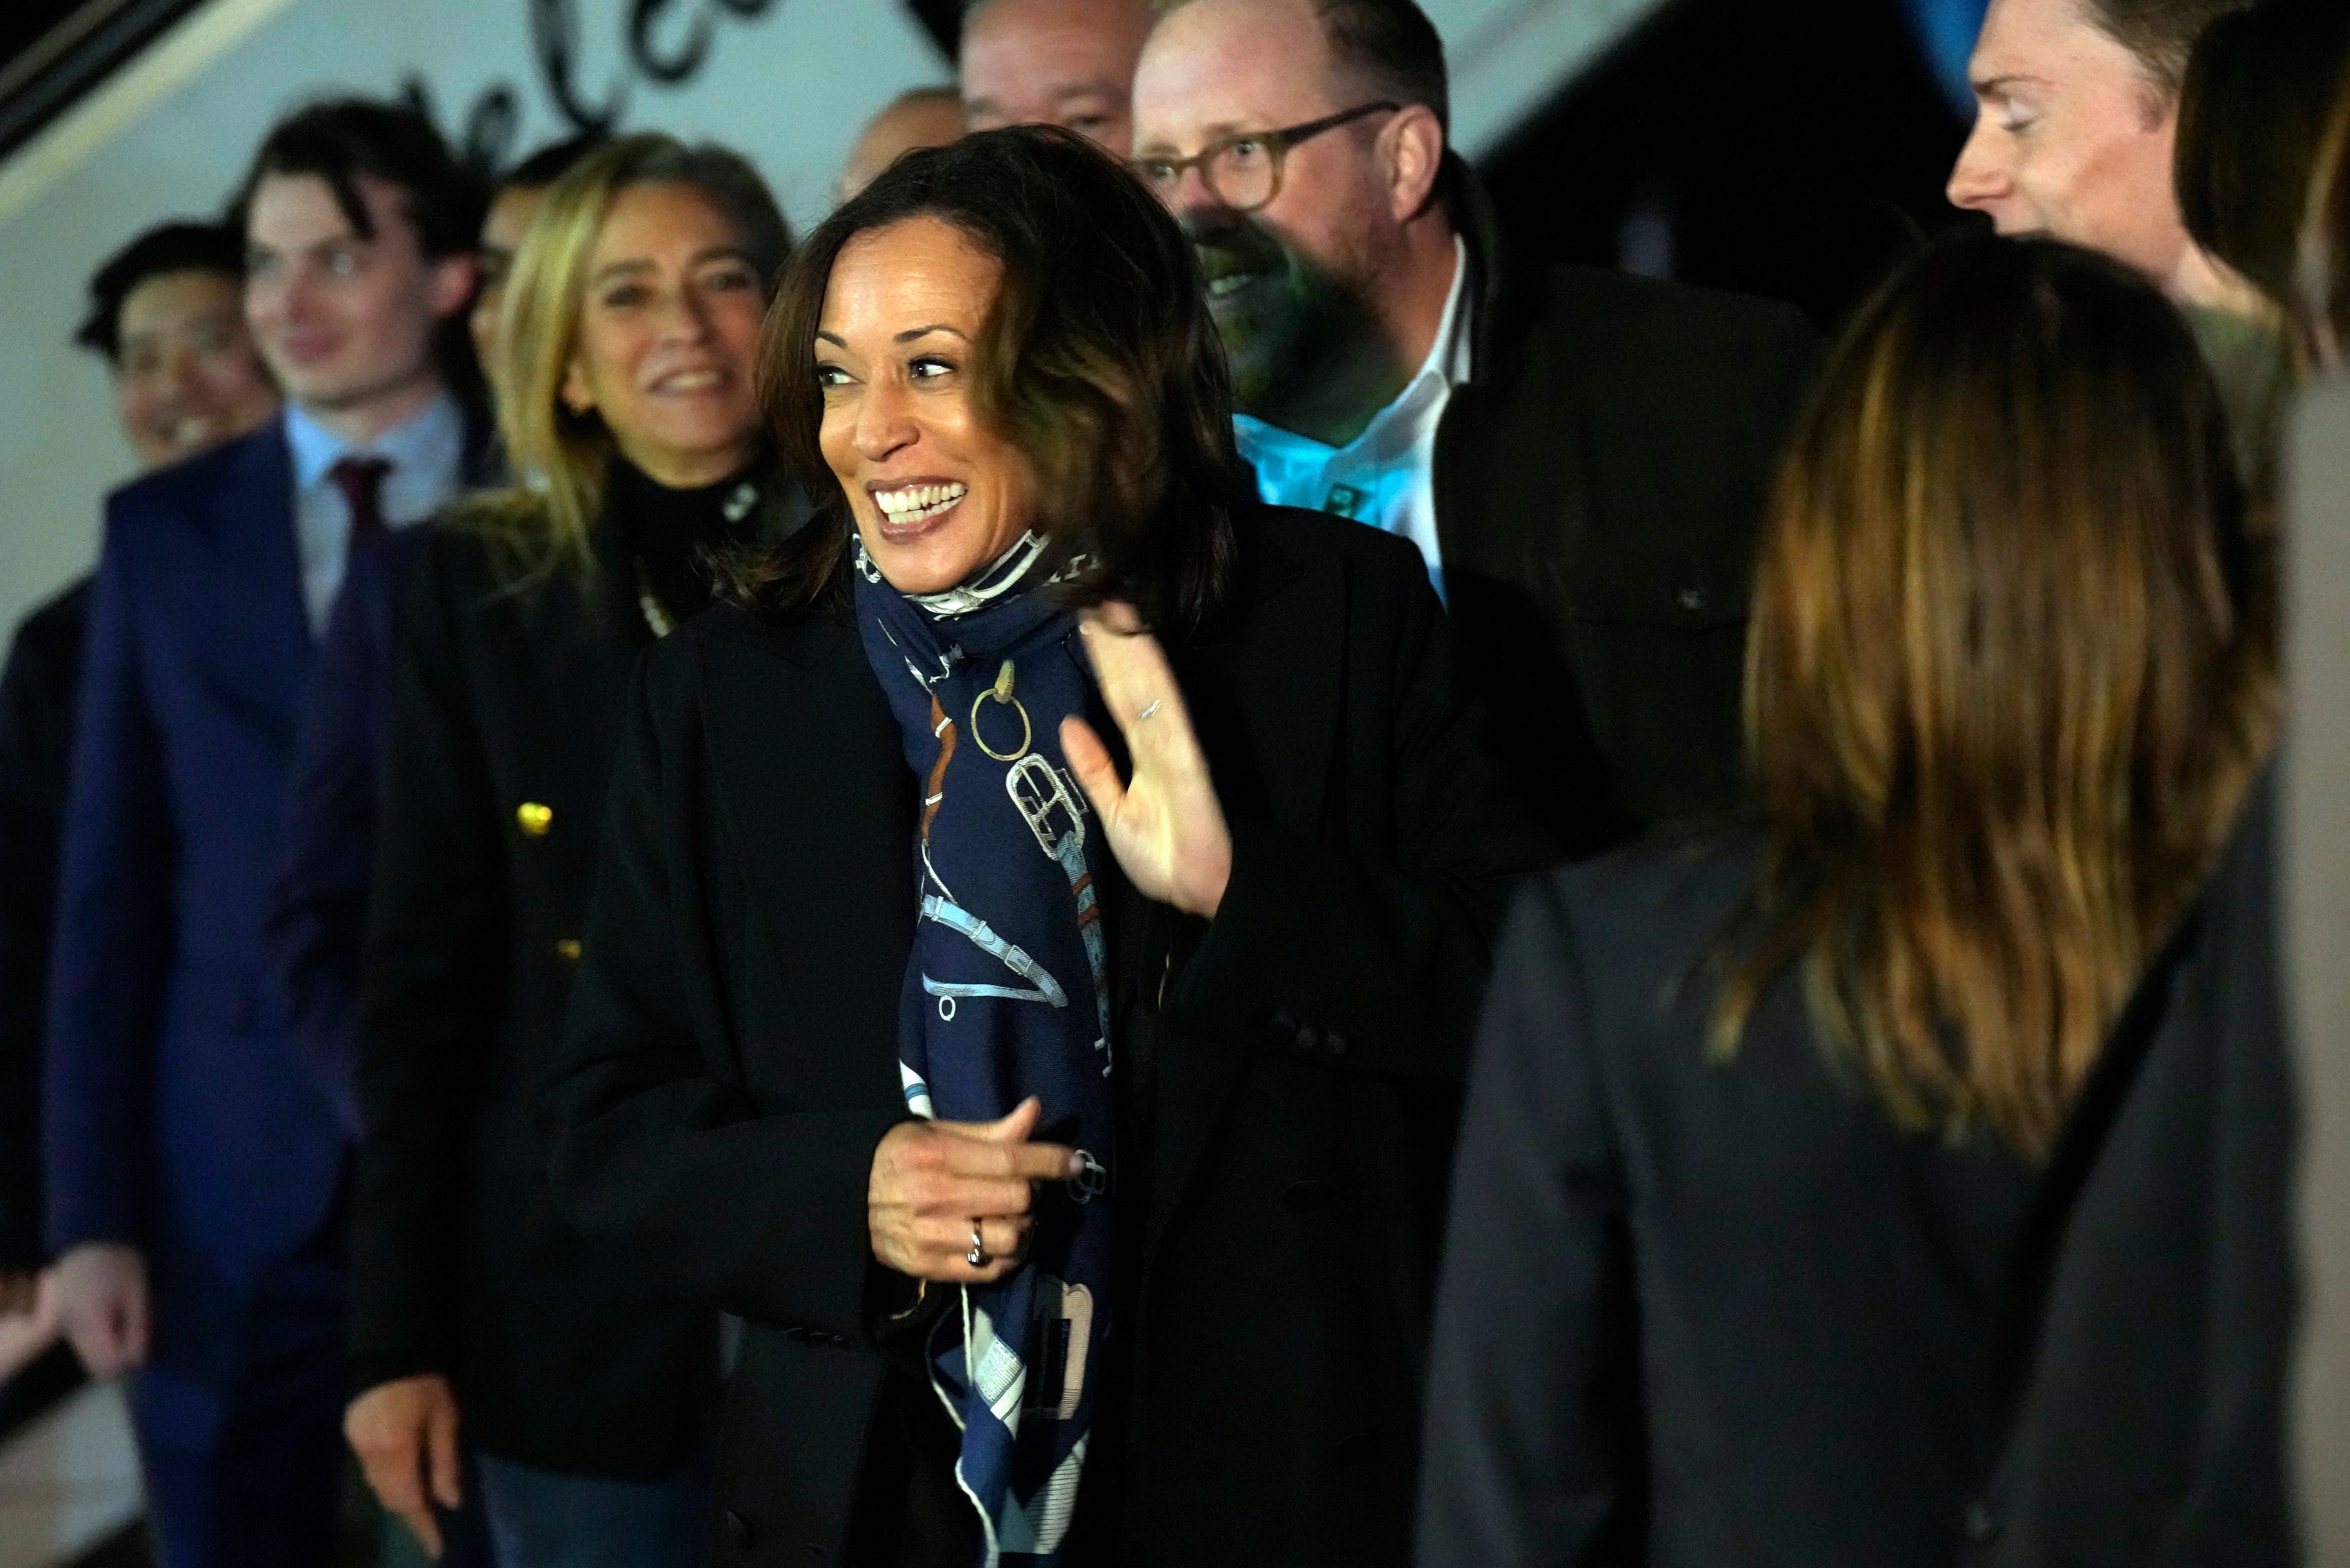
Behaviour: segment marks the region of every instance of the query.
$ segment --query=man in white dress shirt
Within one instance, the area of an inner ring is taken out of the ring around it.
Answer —
[[[1591,270],[1546,266],[1507,250],[1474,175],[1450,149],[1447,70],[1440,35],[1412,0],[1174,0],[1147,41],[1134,80],[1135,165],[1191,236],[1233,373],[1238,441],[1268,503],[1341,514],[1412,540],[1453,614],[1463,660],[1494,722],[1492,739],[1569,851],[1593,850],[1650,823],[1733,805],[1741,787],[1738,716],[1747,561],[1771,473],[1816,358],[1816,335],[1787,308]]]

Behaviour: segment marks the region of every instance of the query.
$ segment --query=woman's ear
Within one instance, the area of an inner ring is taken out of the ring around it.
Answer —
[[[584,416],[595,407],[595,400],[588,379],[575,358],[567,368],[557,396],[565,406],[574,416]]]

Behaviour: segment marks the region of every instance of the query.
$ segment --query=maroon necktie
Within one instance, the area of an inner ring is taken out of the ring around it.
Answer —
[[[388,529],[381,507],[380,491],[383,479],[392,467],[390,461],[378,456],[346,456],[336,462],[327,472],[348,502],[350,522],[346,558],[386,537]]]

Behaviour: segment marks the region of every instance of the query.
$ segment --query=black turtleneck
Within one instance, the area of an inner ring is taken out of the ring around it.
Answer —
[[[665,486],[620,456],[613,459],[607,513],[617,524],[628,571],[650,591],[671,619],[681,622],[709,605],[712,593],[703,557],[745,537],[778,481],[773,475],[773,464],[764,453],[743,469],[713,484],[681,489]]]

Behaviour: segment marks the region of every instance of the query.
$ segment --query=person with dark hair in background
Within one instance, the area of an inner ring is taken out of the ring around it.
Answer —
[[[480,1501],[501,1568],[689,1568],[701,1561],[720,1351],[712,1313],[581,1238],[556,1214],[532,1099],[554,1061],[592,879],[605,793],[638,653],[710,601],[713,556],[786,532],[806,508],[775,463],[753,384],[759,325],[790,234],[760,177],[734,152],[640,133],[598,149],[552,186],[511,271],[494,362],[511,483],[457,503],[432,531],[400,615],[358,1046],[362,1134],[353,1199],[353,1387],[345,1428],[378,1498],[437,1553],[444,1511],[465,1501],[456,1462],[460,1439],[478,1455]]]
[[[1449,604],[1500,751],[1569,852],[1588,853],[1648,825],[1741,798],[1735,709],[1748,559],[1771,469],[1817,361],[1816,335],[1790,308],[1589,269],[1554,267],[1503,249],[1477,179],[1448,145],[1448,79],[1440,36],[1411,0],[1188,0],[1170,8],[1147,43],[1135,81],[1138,170],[1177,215],[1196,248],[1233,373],[1240,446],[1267,502],[1328,511],[1409,539]]]
[[[130,1393],[152,1523],[166,1568],[317,1563],[330,1551],[340,1460],[345,1280],[339,1199],[349,1143],[347,1128],[289,1048],[284,1006],[263,967],[262,934],[293,739],[312,651],[353,549],[440,506],[486,452],[486,437],[448,390],[450,356],[462,356],[479,204],[475,185],[421,115],[389,105],[346,99],[297,111],[268,133],[235,203],[246,249],[245,317],[290,406],[254,434],[130,485],[111,497],[93,597],[64,838],[44,1102],[47,1220],[61,1325],[95,1376],[139,1369]]]
[[[1969,69],[1979,107],[1976,124],[1951,172],[1947,193],[1955,206],[1986,214],[2002,235],[2045,235],[2101,252],[2141,273],[2178,304],[2241,311],[2247,290],[2197,244],[2181,213],[2175,176],[2181,88],[2197,39],[2215,20],[2244,6],[2249,0],[1991,0]]]
[[[355,1141],[361,1132],[354,1069],[368,888],[373,867],[380,779],[389,734],[395,607],[430,535],[426,528],[401,528],[352,552],[317,655],[295,743],[282,854],[264,940],[274,984],[285,1001],[290,1040]],[[476,247],[477,286],[467,324],[478,361],[494,391],[498,369],[493,351],[505,282],[516,249],[553,182],[603,141],[585,135],[540,149],[495,181]],[[454,1568],[491,1560],[480,1508],[469,1503],[446,1521],[441,1560]],[[504,462],[484,452],[465,477],[473,484],[488,483]],[[387,1552],[407,1550],[405,1542],[387,1536]]]
[[[1149,0],[970,0],[962,16],[958,67],[965,128],[976,130],[1018,124],[1050,124],[1078,131],[1116,157],[1125,157],[1131,143],[1130,92],[1138,56],[1153,22]]]
[[[2264,0],[2214,22],[2199,39],[2184,76],[2179,99],[2174,181],[2186,229],[2205,254],[2250,288],[2235,310],[2189,307],[2236,424],[2240,463],[2263,518],[2274,504],[2286,408],[2297,377],[2288,317],[2298,288],[2300,241],[2311,183],[2334,98],[2350,69],[2350,7],[2336,0]]]
[[[2181,82],[2174,178],[2187,230],[2207,254],[2239,275],[2275,310],[2287,310],[2299,291],[2301,243],[2311,189],[2337,99],[2350,76],[2350,8],[2328,0],[2262,0],[2213,22],[2199,40]]]
[[[2350,73],[2346,73],[2337,93],[2312,175],[2299,248],[2300,268],[2293,301],[2297,327],[2320,369],[2338,370],[2350,357]]]
[[[90,312],[75,335],[76,342],[105,358],[112,372],[118,416],[142,468],[154,470],[253,431],[279,411],[278,391],[257,354],[243,312],[244,240],[234,230],[218,223],[186,222],[168,223],[144,233],[107,261],[90,280]]]
[[[43,1256],[37,1107],[58,857],[89,587],[84,576],[28,614],[17,627],[0,680],[0,1319],[37,1309],[48,1319],[52,1303],[35,1286]],[[89,281],[90,312],[74,337],[108,361],[121,428],[142,468],[156,469],[253,431],[277,411],[277,390],[256,356],[241,311],[242,244],[219,225],[178,221],[148,230],[106,261]]]
[[[631,701],[560,1066],[547,1099],[561,1210],[623,1262],[747,1321],[721,1439],[716,1563],[972,1568],[987,1562],[1358,1568],[1407,1561],[1425,1314],[1459,1073],[1499,900],[1548,851],[1484,756],[1443,617],[1410,547],[1366,528],[1256,504],[1232,446],[1224,364],[1189,250],[1163,207],[1074,132],[1024,126],[904,156],[796,251],[763,335],[761,384],[772,427],[823,508],[782,550],[744,564],[742,593],[647,654]]]
[[[504,290],[516,252],[553,184],[607,141],[603,133],[588,132],[537,149],[494,181],[476,245],[478,286],[467,323],[477,358],[494,393],[498,366],[495,343]]]
[[[1419,1555],[1425,1568],[1484,1568],[1592,1559],[1830,1568],[1948,1563],[1993,1545],[2003,1516],[1977,1492],[1999,1451],[2012,1395],[1999,1352],[2018,1303],[2002,1295],[2039,1183],[2064,1179],[2070,1127],[2134,984],[2219,858],[2272,734],[2273,665],[2248,621],[2241,507],[2218,393],[2178,316],[2142,277],[2074,246],[1972,236],[1920,257],[1860,313],[1797,436],[1759,556],[1744,711],[1761,820],[1690,834],[1558,873],[1520,902],[1501,950],[1472,1068],[1432,1353]],[[2093,1532],[2034,1563],[2155,1562]],[[2143,1302],[2148,1325],[2195,1318],[2204,1301]],[[2122,1441],[2146,1411],[2114,1406],[2089,1417]]]
[[[853,146],[835,188],[837,201],[846,202],[858,193],[902,154],[920,148],[945,145],[963,134],[963,110],[959,91],[951,86],[914,88],[898,96],[868,123]]]
[[[380,779],[390,720],[393,623],[397,603],[428,537],[427,530],[401,527],[352,552],[317,651],[294,750],[284,842],[265,940],[294,1044],[355,1139],[360,1134],[353,1072],[367,889],[372,868]],[[479,233],[478,286],[467,323],[484,378],[495,386],[494,335],[512,256],[555,180],[602,143],[600,138],[577,138],[540,150],[497,181]],[[464,475],[469,486],[492,483],[504,468],[503,456],[484,448]]]

